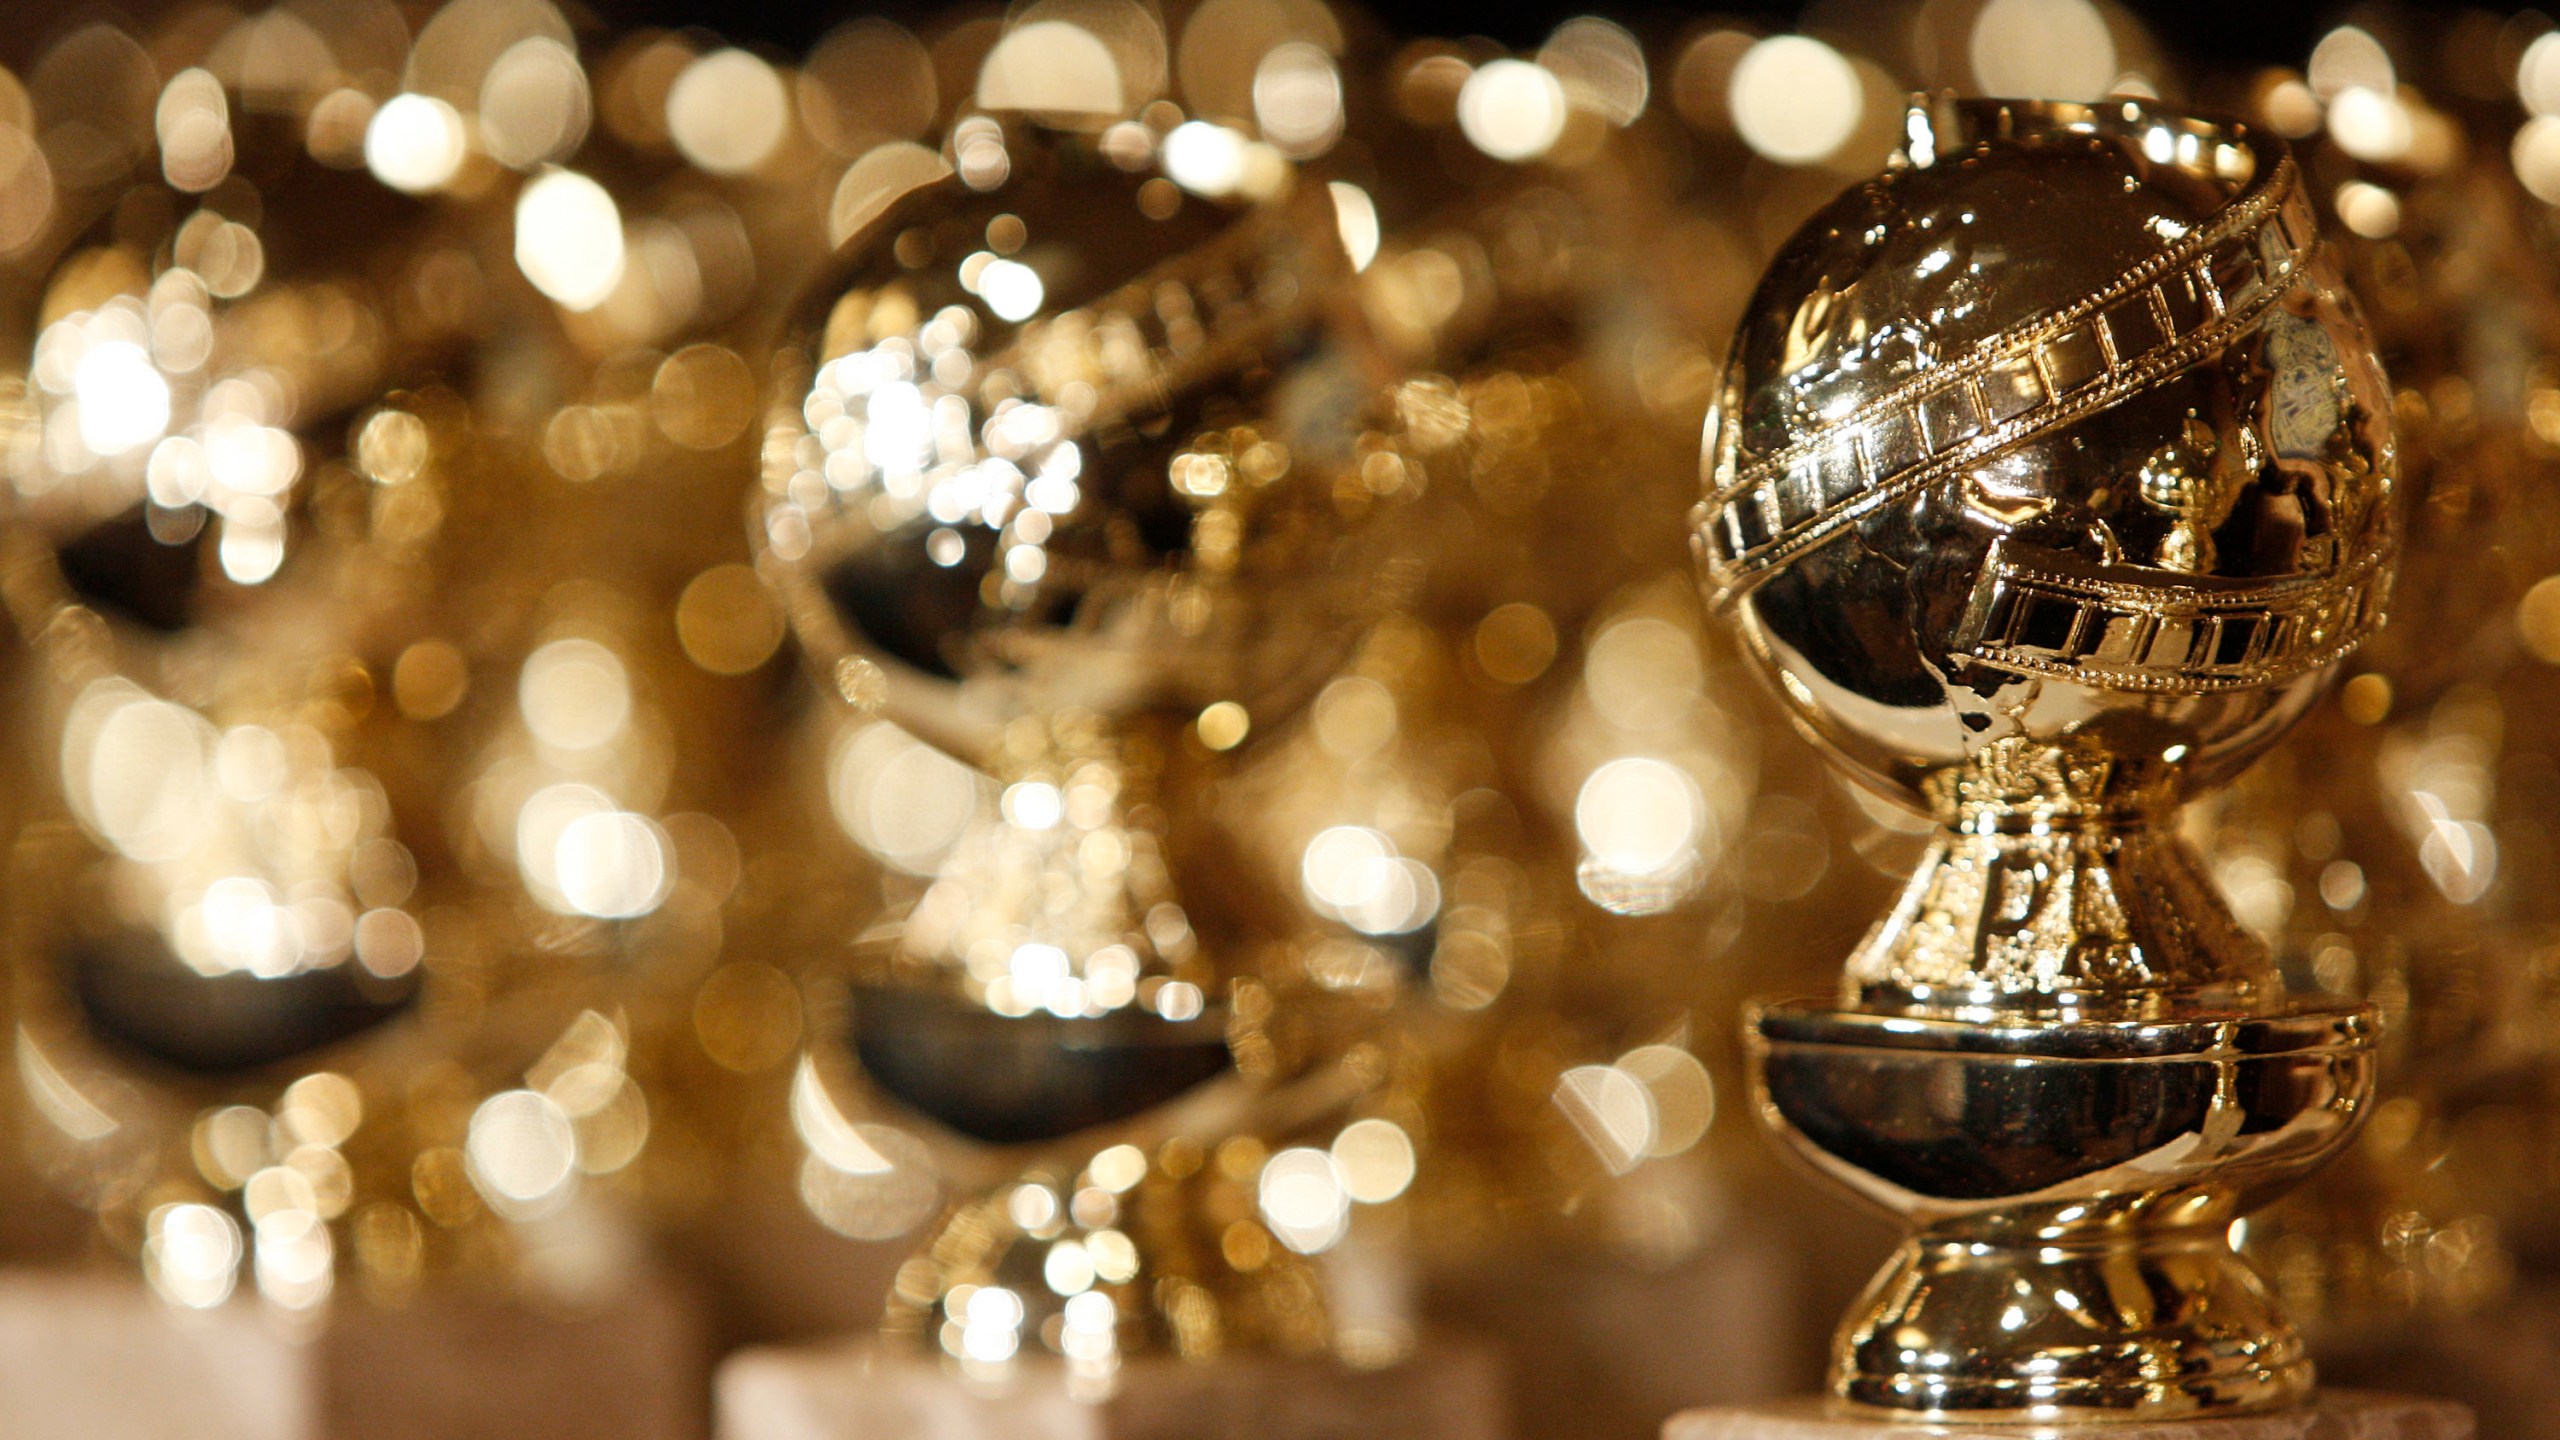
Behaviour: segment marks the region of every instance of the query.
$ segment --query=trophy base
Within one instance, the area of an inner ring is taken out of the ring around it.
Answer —
[[[2477,1431],[2471,1411],[2451,1402],[2370,1392],[2322,1390],[2301,1406],[2249,1415],[2150,1421],[2101,1420],[2055,1423],[1991,1422],[1863,1415],[1818,1399],[1800,1399],[1744,1408],[1701,1409],[1674,1416],[1662,1429],[1663,1440],[2474,1440]]]
[[[1869,1288],[1867,1305],[1841,1341],[1834,1359],[1834,1392],[1846,1401],[1884,1412],[2007,1413],[1998,1418],[2117,1419],[2137,1409],[2151,1416],[2273,1410],[2299,1404],[2312,1393],[2313,1370],[2302,1343],[2264,1284],[2215,1229],[2099,1235],[2031,1245],[1920,1238],[1907,1240]]]
[[[313,1329],[281,1320],[244,1295],[207,1311],[177,1311],[155,1299],[133,1274],[0,1269],[0,1434],[15,1440],[93,1440],[97,1437],[185,1437],[189,1440],[424,1440],[452,1436],[538,1435],[550,1440],[686,1440],[702,1430],[701,1385],[709,1366],[698,1297],[666,1276],[647,1271],[591,1308],[567,1311],[541,1304],[432,1289],[393,1309],[342,1295]]]
[[[2230,1221],[2299,1181],[2347,1140],[2372,1082],[2370,1015],[2360,1009],[2307,1000],[2255,1015],[2170,1021],[2015,1020],[2002,1024],[1779,1004],[1756,1008],[1748,1030],[1762,1115],[1800,1160],[1917,1230],[1853,1309],[1833,1348],[1831,1393],[1886,1415],[1957,1416],[2000,1423],[2152,1420],[2285,1409],[2308,1396],[2313,1378],[2300,1341],[2265,1284],[2228,1246]]]
[[[1251,1437],[1255,1440],[1334,1440],[1347,1435],[1391,1435],[1418,1440],[1498,1440],[1509,1432],[1499,1369],[1492,1347],[1441,1337],[1425,1340],[1412,1357],[1376,1370],[1360,1370],[1326,1360],[1236,1356],[1205,1361],[1146,1356],[1123,1364],[1107,1397],[1083,1400],[1071,1394],[1060,1363],[1021,1362],[999,1379],[979,1379],[956,1373],[935,1357],[864,1342],[807,1347],[742,1350],[721,1366],[716,1382],[717,1440],[1200,1440],[1204,1437]]]

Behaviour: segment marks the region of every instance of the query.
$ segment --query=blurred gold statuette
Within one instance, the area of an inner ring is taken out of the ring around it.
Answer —
[[[727,530],[680,524],[684,487],[660,464],[643,501],[576,460],[597,449],[642,457],[649,412],[551,404],[551,381],[586,368],[576,348],[672,337],[692,311],[617,303],[588,323],[547,283],[583,253],[582,284],[623,275],[621,227],[521,226],[522,209],[571,181],[611,215],[609,195],[552,165],[584,143],[588,88],[565,20],[539,2],[496,16],[456,6],[418,32],[422,60],[474,23],[574,106],[576,124],[523,151],[521,119],[408,93],[379,105],[339,80],[401,70],[400,27],[383,53],[331,13],[231,15],[127,35],[103,20],[59,41],[53,55],[124,56],[119,84],[48,96],[66,133],[119,127],[128,83],[159,100],[94,172],[64,177],[54,217],[11,258],[31,334],[13,339],[0,376],[0,608],[24,642],[10,795],[24,823],[8,865],[4,962],[26,1151],[50,1186],[91,1210],[170,1304],[207,1309],[250,1286],[286,1315],[319,1317],[335,1292],[393,1300],[445,1267],[504,1267],[536,1249],[519,1242],[639,1159],[651,1122],[632,1056],[647,1057],[644,981],[694,949],[717,874],[726,832],[706,815],[654,820],[673,762],[661,684],[603,620],[642,565],[698,567],[680,546]],[[702,451],[741,433],[753,416],[744,363],[700,344],[651,361],[641,387],[671,445]],[[647,385],[655,370],[696,383],[707,357],[737,371],[736,419],[706,439],[707,383]],[[310,47],[283,92],[238,61],[281,33]],[[708,241],[687,302],[746,303]]]
[[[1275,1250],[1331,1243],[1223,1213],[1200,1195],[1259,1173],[1268,1137],[1314,1121],[1359,1088],[1298,997],[1276,1014],[1248,877],[1225,875],[1204,908],[1180,881],[1204,870],[1179,771],[1212,764],[1308,705],[1393,588],[1378,582],[1397,486],[1362,479],[1358,448],[1384,366],[1345,295],[1352,274],[1333,195],[1277,158],[1208,193],[1179,186],[1178,145],[1128,125],[1091,137],[980,113],[953,126],[946,163],[920,152],[916,182],[851,235],[781,358],[752,535],[805,654],[829,692],[984,771],[989,795],[934,864],[924,892],[850,955],[841,1032],[868,1085],[946,1139],[955,1167],[999,1168],[1008,1180],[955,1209],[899,1277],[887,1328],[935,1339],[958,1363],[983,1369],[1044,1347],[1082,1384],[1106,1387],[1125,1351],[1318,1348],[1329,1338],[1319,1292],[1307,1265]]]

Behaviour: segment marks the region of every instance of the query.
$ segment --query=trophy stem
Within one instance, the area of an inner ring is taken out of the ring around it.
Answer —
[[[945,1353],[966,1370],[993,1378],[1019,1354],[1053,1353],[1064,1359],[1070,1387],[1096,1399],[1110,1392],[1123,1361],[1139,1355],[1171,1354],[1194,1360],[1236,1354],[1303,1356],[1321,1354],[1334,1337],[1322,1278],[1313,1262],[1287,1248],[1250,1214],[1253,1199],[1210,1151],[1178,1140],[1148,1158],[1128,1144],[1107,1148],[1064,1184],[1065,1167],[1036,1167],[954,1206],[896,1277],[882,1327],[885,1338]]]
[[[2282,991],[2264,946],[2240,926],[2209,881],[2193,848],[2167,824],[2087,815],[2039,816],[1941,829],[1899,902],[1852,955],[1845,972],[1843,1001],[1855,1008],[1982,1016],[2030,1013],[2045,1017],[2146,1018],[2259,1011],[2276,1002]]]
[[[1834,1392],[1854,1404],[1892,1411],[2011,1412],[2040,1419],[2095,1418],[2137,1411],[2147,1417],[2274,1408],[2305,1397],[2313,1382],[2303,1345],[2258,1276],[2232,1251],[2222,1228],[2126,1229],[2067,1240],[2026,1243],[1968,1234],[1959,1225],[1906,1239],[1844,1325],[1834,1356]]]

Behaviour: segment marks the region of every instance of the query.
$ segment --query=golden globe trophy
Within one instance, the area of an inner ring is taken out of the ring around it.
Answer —
[[[2395,559],[2389,394],[2359,320],[2319,248],[2313,212],[2284,144],[2259,130],[2118,101],[2097,104],[1917,101],[1899,162],[1816,213],[1771,262],[1743,322],[1709,430],[1696,542],[1711,595],[1776,682],[1792,718],[1858,780],[1934,816],[1940,827],[1920,871],[1851,958],[1836,1001],[1761,1005],[1746,1020],[1760,1112],[1797,1158],[1908,1227],[1908,1236],[1836,1335],[1827,1406],[1681,1416],[1680,1437],[1865,1434],[1883,1417],[2005,1422],[2135,1421],[2110,1435],[2189,1434],[2194,1419],[2317,1405],[2279,1420],[2282,1434],[2468,1434],[2453,1408],[2314,1394],[2303,1343],[2226,1239],[2231,1223],[2316,1170],[2352,1132],[2370,1088],[2373,1016],[2361,1006],[2288,994],[2266,953],[2232,918],[2173,822],[2178,805],[2247,766],[2318,700],[2335,665],[2380,622]]]

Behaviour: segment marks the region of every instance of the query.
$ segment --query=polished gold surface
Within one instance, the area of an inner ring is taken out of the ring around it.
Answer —
[[[2296,1184],[2342,1145],[2372,1084],[2370,1020],[2359,1012],[2317,1008],[2180,1024],[1918,1021],[1894,1015],[1768,1007],[1751,1018],[1764,1115],[1816,1169],[1914,1229],[1843,1330],[1833,1366],[1836,1390],[1852,1402],[1889,1408],[2056,1418],[2107,1413],[2167,1415],[2269,1407],[2300,1399],[2311,1381],[2305,1350],[2261,1279],[2230,1249],[2232,1221]]]
[[[1915,101],[1901,163],[1817,212],[1772,263],[1742,329],[1710,429],[1699,542],[1709,584],[1806,729],[1861,779],[1931,813],[1938,833],[1900,903],[1849,959],[1839,1007],[1769,1005],[1748,1021],[1762,1114],[1800,1156],[1913,1231],[1839,1334],[1831,1383],[1841,1399],[1881,1409],[2026,1418],[2203,1413],[2287,1405],[2311,1385],[2301,1343],[2222,1233],[2235,1218],[2294,1184],[2343,1145],[2371,1087],[2371,1020],[2357,1009],[2288,1000],[2264,947],[2234,920],[2168,817],[2181,800],[2230,778],[2300,718],[2344,655],[2380,620],[2395,555],[2389,399],[2360,323],[2321,251],[2293,158],[2273,135],[2121,101],[2094,105]]]

